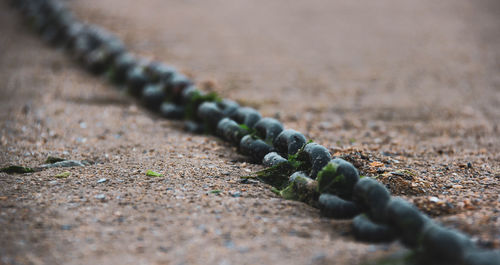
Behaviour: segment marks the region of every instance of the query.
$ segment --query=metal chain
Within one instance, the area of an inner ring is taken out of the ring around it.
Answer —
[[[439,264],[500,265],[500,252],[478,248],[469,237],[458,231],[446,228],[432,220],[407,201],[392,196],[384,185],[372,178],[359,176],[358,170],[350,163],[339,158],[333,158],[327,148],[315,143],[308,142],[302,133],[286,128],[275,118],[263,118],[256,109],[241,106],[233,100],[219,98],[215,93],[206,93],[197,89],[194,83],[172,67],[156,61],[150,61],[131,55],[121,41],[111,33],[97,26],[80,22],[61,2],[54,0],[11,0],[11,4],[21,12],[29,26],[41,35],[43,40],[55,46],[63,46],[70,56],[90,72],[96,75],[104,75],[115,85],[137,99],[146,108],[166,118],[185,120],[185,130],[195,133],[206,133],[213,134],[237,146],[239,151],[255,162],[263,164],[269,168],[257,173],[258,178],[274,187],[276,192],[286,199],[302,201],[320,209],[323,216],[341,219],[353,219],[352,228],[355,239],[367,242],[391,242],[397,240],[427,260]]]

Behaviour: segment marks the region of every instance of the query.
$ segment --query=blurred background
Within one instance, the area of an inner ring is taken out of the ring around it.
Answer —
[[[302,120],[307,108],[325,110],[339,117],[354,111],[355,116],[346,120],[358,125],[379,120],[394,122],[411,121],[419,131],[434,121],[444,126],[455,118],[464,119],[490,133],[497,130],[500,100],[499,52],[500,34],[498,29],[500,4],[492,0],[468,1],[464,0],[430,1],[328,1],[320,0],[306,1],[174,1],[152,0],[141,2],[122,0],[80,1],[70,2],[80,16],[86,20],[105,26],[123,38],[130,48],[140,54],[172,64],[192,74],[198,82],[215,82],[218,92],[229,98],[238,99],[252,105],[259,105],[260,110],[271,117],[277,113]],[[433,134],[457,133],[456,128],[433,128]],[[340,121],[329,121],[335,127]]]

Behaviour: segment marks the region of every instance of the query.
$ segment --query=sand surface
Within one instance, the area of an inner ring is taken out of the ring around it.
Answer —
[[[81,19],[100,25],[116,33],[136,54],[172,64],[192,76],[200,86],[210,87],[222,95],[259,109],[264,115],[279,118],[287,128],[295,129],[356,165],[364,175],[377,176],[395,195],[405,197],[440,222],[469,234],[483,247],[500,249],[500,4],[494,0],[421,0],[343,1],[337,0],[277,1],[75,0],[67,3]],[[350,234],[350,221],[339,221],[322,218],[317,210],[301,203],[283,200],[270,191],[270,186],[257,182],[241,183],[241,177],[263,168],[249,162],[228,144],[215,137],[184,133],[179,122],[164,120],[144,110],[103,80],[89,75],[72,62],[64,52],[47,46],[21,22],[19,15],[2,0],[0,9],[0,166],[15,164],[39,166],[49,155],[93,162],[89,167],[55,168],[24,175],[0,174],[0,264],[357,264],[385,256],[402,248],[399,244],[375,245],[356,242]],[[161,172],[164,177],[147,177],[146,170]],[[72,173],[66,178],[53,177],[65,171]]]

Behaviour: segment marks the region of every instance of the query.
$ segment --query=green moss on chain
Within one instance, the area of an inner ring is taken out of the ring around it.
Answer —
[[[256,177],[260,180],[266,183],[271,185],[279,190],[280,193],[283,197],[282,191],[284,191],[286,197],[286,192],[285,190],[289,184],[289,179],[290,175],[297,171],[299,171],[307,169],[307,163],[304,159],[303,152],[304,154],[304,148],[307,143],[302,147],[301,147],[297,153],[292,155],[288,155],[288,161],[276,165],[257,172]]]
[[[323,193],[332,189],[335,184],[343,182],[345,179],[343,175],[341,174],[337,174],[337,172],[338,164],[332,163],[328,163],[318,174],[317,180],[318,182],[318,191],[319,193]]]
[[[306,162],[307,164],[307,160],[305,156],[304,157],[305,153],[304,149],[306,145],[311,143],[314,141],[310,140],[309,139],[295,154],[289,155],[288,156],[288,162],[292,164],[292,166],[298,170],[302,170],[307,169]]]
[[[301,172],[297,172],[292,175],[291,179],[294,179],[285,188],[280,191],[280,195],[284,198],[290,200],[294,200],[304,202],[317,208],[317,203],[319,195],[317,191],[317,182],[311,179]]]
[[[312,140],[308,140],[295,154],[288,156],[288,159],[298,170],[303,171],[310,171],[310,169],[312,165],[309,160],[308,154],[304,150],[307,145],[314,142]]]
[[[0,169],[0,172],[3,172],[9,174],[16,174],[14,173],[22,174],[35,172],[35,170],[33,168],[21,166],[16,165],[12,165]]]
[[[253,128],[248,127],[246,124],[238,124],[238,126],[246,131],[252,138],[257,139],[258,139],[257,133],[255,129]]]
[[[290,173],[296,172],[289,162],[284,162],[262,170],[255,173],[257,178],[262,181],[278,189],[283,189],[288,184]]]
[[[296,190],[296,184],[293,182],[290,183],[290,184],[280,191],[279,190],[279,195],[285,199],[290,200],[299,200],[299,195]]]
[[[274,187],[271,187],[271,191],[277,195],[282,196],[281,193],[282,192]]]
[[[257,172],[256,173],[256,177],[260,180],[280,190],[286,188],[289,182],[290,175],[297,171],[301,171],[307,169],[307,164],[303,154],[304,153],[304,148],[309,142],[302,146],[296,154],[288,156],[288,161],[276,165]]]
[[[185,112],[185,119],[192,120],[196,120],[197,118],[197,110],[200,105],[204,102],[220,102],[222,99],[215,92],[211,92],[204,95],[199,92],[200,91],[195,91],[191,97],[190,97],[189,101],[186,105]]]

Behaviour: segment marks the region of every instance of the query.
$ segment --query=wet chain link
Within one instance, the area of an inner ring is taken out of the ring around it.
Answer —
[[[286,174],[284,180],[274,179],[267,182],[280,189],[278,193],[285,198],[302,201],[320,209],[323,216],[340,219],[353,219],[352,230],[354,237],[361,241],[379,243],[399,240],[402,244],[432,263],[439,264],[500,265],[500,252],[493,250],[484,250],[475,246],[472,239],[460,232],[446,228],[432,220],[405,200],[393,197],[382,183],[368,177],[360,178],[358,171],[352,164],[339,158],[333,158],[327,148],[315,143],[308,142],[302,133],[284,127],[281,122],[272,118],[263,118],[256,109],[241,106],[232,100],[218,98],[217,95],[198,90],[192,81],[172,67],[156,61],[149,61],[132,55],[118,38],[109,32],[97,26],[81,22],[58,0],[14,0],[10,3],[19,10],[27,22],[47,43],[64,48],[68,55],[94,75],[104,75],[117,87],[136,99],[146,108],[166,118],[184,120],[186,130],[195,133],[207,133],[214,134],[238,147],[239,152],[247,156],[253,161]]]

